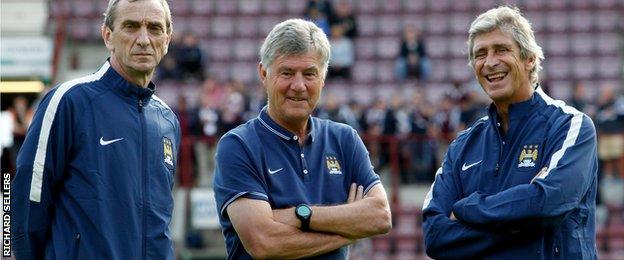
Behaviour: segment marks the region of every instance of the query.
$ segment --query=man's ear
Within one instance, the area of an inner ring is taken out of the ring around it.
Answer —
[[[535,62],[536,58],[534,54],[533,56],[528,57],[526,61],[525,62],[525,69],[528,71],[532,71],[535,67]]]
[[[104,41],[105,45],[108,50],[112,52],[114,51],[114,47],[111,40],[112,40],[111,37],[112,31],[104,24],[102,24],[101,28],[101,32],[102,38]]]
[[[259,62],[257,68],[260,80],[263,84],[263,86],[266,85],[264,84],[267,76],[267,71],[266,69],[261,62]]]
[[[166,34],[167,36],[165,47],[164,51],[163,56],[167,54],[168,52],[168,50],[169,44],[172,38],[172,32]]]

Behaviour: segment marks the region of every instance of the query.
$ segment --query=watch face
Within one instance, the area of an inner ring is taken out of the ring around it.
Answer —
[[[305,206],[301,206],[297,208],[297,214],[301,216],[306,216],[310,215],[311,211],[309,207]]]

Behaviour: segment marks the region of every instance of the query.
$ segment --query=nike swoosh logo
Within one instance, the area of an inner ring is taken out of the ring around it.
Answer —
[[[125,138],[121,138],[105,141],[102,136],[100,140],[100,145],[104,146],[120,141],[124,139]]]
[[[482,162],[482,160],[479,161],[468,165],[467,165],[464,163],[462,167],[462,171],[465,171],[474,166]]]
[[[270,174],[274,174],[282,170],[284,168],[280,168],[276,170],[274,170],[268,169],[269,173]]]

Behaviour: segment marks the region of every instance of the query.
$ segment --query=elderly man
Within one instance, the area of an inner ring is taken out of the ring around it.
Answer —
[[[348,255],[348,245],[358,239],[388,232],[391,227],[390,211],[385,191],[373,169],[365,147],[355,130],[346,125],[310,117],[318,102],[324,83],[330,55],[330,44],[322,30],[312,23],[298,19],[291,19],[276,25],[266,38],[260,50],[261,61],[258,67],[260,79],[268,95],[268,104],[257,117],[225,134],[218,144],[216,157],[217,163],[214,186],[221,224],[227,245],[228,259],[273,258],[284,259],[310,257],[322,259],[346,259]]]
[[[170,10],[165,0],[110,0],[100,33],[111,56],[98,71],[91,75],[65,82],[48,93],[39,106],[17,161],[18,170],[12,185],[12,207],[14,255],[18,259],[173,259],[173,248],[169,228],[173,205],[171,194],[180,140],[180,130],[178,120],[169,107],[154,95],[154,84],[150,82],[155,68],[166,53],[171,35],[172,26]]]
[[[471,25],[468,42],[470,64],[482,88],[493,101],[488,115],[460,134],[450,145],[442,166],[437,172],[434,183],[424,202],[423,216],[426,253],[433,258],[485,259],[595,259],[595,200],[597,185],[596,135],[594,125],[589,117],[560,101],[554,100],[545,94],[537,82],[543,53],[535,40],[530,24],[516,8],[500,7],[481,14]]]

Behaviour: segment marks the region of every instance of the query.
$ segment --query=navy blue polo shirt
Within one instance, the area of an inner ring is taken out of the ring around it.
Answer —
[[[317,118],[311,116],[308,122],[309,131],[304,146],[300,146],[296,135],[280,126],[270,118],[265,107],[257,117],[225,134],[218,143],[216,156],[216,168],[214,184],[215,195],[221,224],[226,243],[229,259],[250,259],[232,225],[226,211],[227,206],[238,198],[242,197],[267,201],[273,209],[293,207],[302,203],[313,205],[331,205],[344,204],[347,200],[350,184],[354,182],[364,187],[365,194],[375,185],[380,183],[379,177],[374,171],[365,146],[355,130],[347,125]],[[347,259],[348,247],[343,248],[318,257],[325,259]]]

